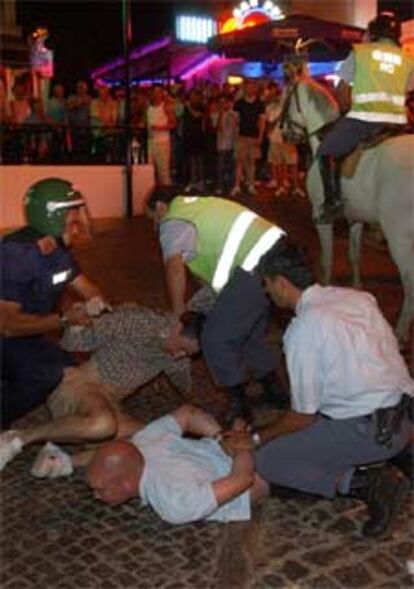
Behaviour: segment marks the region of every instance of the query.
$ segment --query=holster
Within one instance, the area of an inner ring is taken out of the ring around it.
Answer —
[[[374,415],[376,423],[376,433],[375,440],[380,445],[391,445],[393,435],[398,433],[400,430],[402,422],[405,416],[410,414],[410,410],[412,412],[413,399],[407,394],[404,393],[400,401],[396,406],[377,410]]]

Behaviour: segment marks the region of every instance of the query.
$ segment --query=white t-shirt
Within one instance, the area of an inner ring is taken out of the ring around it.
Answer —
[[[207,438],[196,440],[183,438],[180,427],[170,414],[153,422],[135,434],[131,440],[145,457],[145,468],[140,482],[139,493],[144,504],[149,504],[162,519],[173,524],[182,524],[203,519],[223,522],[246,520],[250,519],[250,492],[246,491],[234,499],[220,506],[217,505],[213,489],[212,482],[228,475],[232,467],[232,460],[222,449],[217,441]]]
[[[404,392],[414,396],[414,383],[400,354],[395,336],[379,309],[375,299],[371,294],[350,289],[314,285],[305,290],[297,306],[296,313],[283,338],[291,384],[292,408],[298,412],[312,414],[319,412],[336,419],[343,419],[370,414],[377,409],[396,405]]]
[[[155,130],[150,128],[154,125],[167,126],[169,122],[165,109],[164,105],[163,103],[158,106],[149,105],[147,109],[147,117],[148,135],[148,139],[153,143],[165,143],[170,141],[170,130]]]

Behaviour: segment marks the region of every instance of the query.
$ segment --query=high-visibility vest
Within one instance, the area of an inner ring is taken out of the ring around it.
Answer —
[[[253,270],[257,264],[261,256],[269,250],[284,234],[282,230],[243,206],[231,201],[214,197],[188,197],[178,196],[170,203],[169,210],[162,223],[171,220],[179,220],[192,223],[196,229],[197,235],[197,254],[187,265],[193,274],[209,284],[216,292],[220,292],[230,279],[235,268],[239,266],[247,271]]]
[[[370,122],[381,122],[399,124],[406,124],[407,120],[405,105],[405,96],[407,81],[414,68],[414,62],[404,54],[400,48],[391,42],[384,42],[366,43],[354,45],[355,65],[355,73],[352,91],[352,107],[346,116]]]

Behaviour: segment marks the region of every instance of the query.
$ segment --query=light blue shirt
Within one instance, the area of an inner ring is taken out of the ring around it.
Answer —
[[[304,291],[296,309],[296,315],[286,331],[283,339],[291,384],[292,406],[295,411],[307,414],[321,413],[336,419],[343,419],[370,414],[379,408],[392,406],[398,403],[403,392],[414,395],[414,383],[400,354],[395,336],[379,309],[375,298],[370,294],[350,289],[314,285]]]
[[[224,522],[246,520],[250,519],[250,493],[247,491],[223,505],[218,506],[213,489],[212,482],[230,474],[232,466],[232,460],[222,449],[218,442],[210,438],[203,438],[199,440],[183,438],[179,425],[170,414],[153,422],[133,436],[131,441],[143,454],[145,462],[144,471],[140,481],[139,494],[144,504],[149,504],[162,519],[173,524],[182,524],[203,519]]]

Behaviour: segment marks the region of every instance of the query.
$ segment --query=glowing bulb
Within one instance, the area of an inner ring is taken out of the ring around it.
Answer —
[[[236,19],[240,19],[241,15],[241,11],[240,8],[235,8],[233,11],[233,15]]]
[[[249,11],[250,7],[247,1],[243,1],[240,6],[243,13],[244,12]]]

